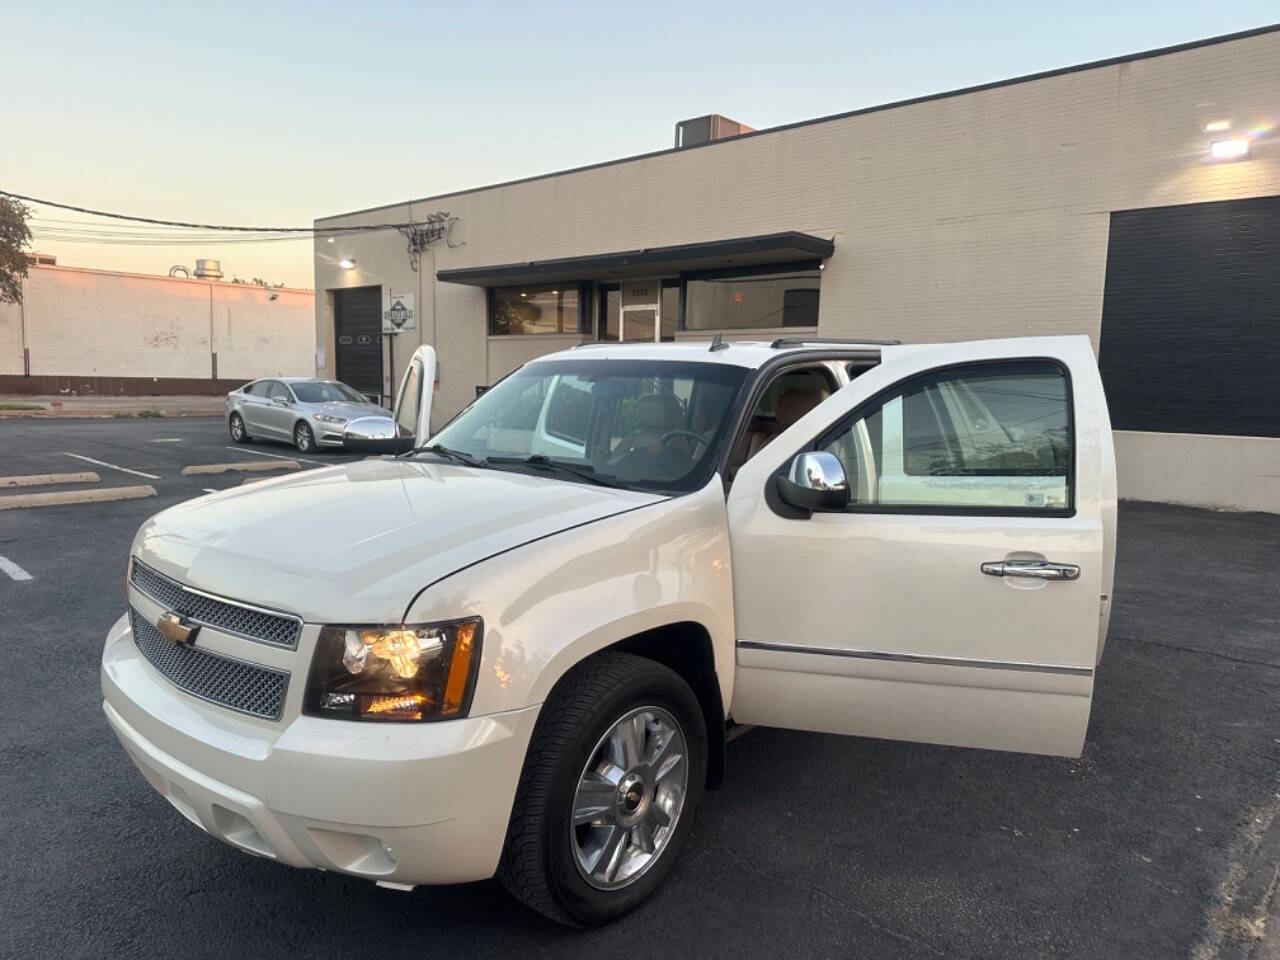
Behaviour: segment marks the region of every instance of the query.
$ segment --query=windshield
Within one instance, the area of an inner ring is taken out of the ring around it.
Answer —
[[[611,484],[643,489],[690,491],[705,485],[714,467],[714,454],[727,427],[728,416],[747,370],[726,364],[667,361],[580,359],[528,364],[490,389],[432,438],[430,443],[504,469],[523,469],[520,460],[566,465]]]
[[[367,402],[364,397],[351,388],[340,382],[306,381],[292,383],[291,387],[300,402],[309,403],[334,402],[355,402],[362,403]]]

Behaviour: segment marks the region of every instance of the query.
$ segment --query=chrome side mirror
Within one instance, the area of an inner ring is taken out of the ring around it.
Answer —
[[[777,487],[780,498],[790,506],[806,511],[842,511],[848,506],[850,499],[848,482],[841,462],[831,453],[819,452],[801,452],[794,457],[786,473],[777,477]]]
[[[403,434],[394,420],[387,416],[374,415],[355,419],[348,422],[344,430],[344,448],[370,454],[396,454],[408,452],[414,445],[414,436]]]

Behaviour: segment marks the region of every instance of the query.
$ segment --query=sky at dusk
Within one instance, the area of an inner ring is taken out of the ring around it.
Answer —
[[[92,208],[169,219],[270,226],[309,225],[315,217],[472,187],[669,147],[677,120],[716,111],[758,128],[1243,30],[1280,20],[1280,2],[984,2],[632,4],[222,2],[218,4],[65,3],[6,5],[0,60],[0,189]],[[88,217],[41,207],[35,248],[66,264],[155,274],[204,256],[220,258],[227,275],[312,287],[312,242],[134,246],[56,241],[39,227],[68,229]]]

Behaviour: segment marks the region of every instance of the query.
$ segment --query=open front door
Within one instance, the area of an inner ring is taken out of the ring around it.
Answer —
[[[435,382],[436,354],[432,345],[421,345],[415,351],[411,358],[398,390],[394,411],[398,434],[402,437],[412,436],[414,447],[427,443],[430,433],[430,414]]]
[[[1073,756],[1082,750],[1110,588],[1115,532],[1115,485],[1109,421],[1094,358],[1086,337],[1065,337],[884,348],[881,363],[817,406],[740,468],[729,495],[738,667],[730,713],[738,722],[896,739]],[[836,512],[797,511],[779,493],[778,479],[801,451],[824,451],[839,460],[849,484],[849,504]]]

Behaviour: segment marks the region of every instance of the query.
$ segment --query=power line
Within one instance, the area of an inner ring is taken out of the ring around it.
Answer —
[[[41,199],[0,189],[0,195],[25,202],[111,219],[169,227],[258,234],[302,234],[316,236],[323,236],[391,229],[411,229],[422,225],[414,222],[372,224],[356,226],[339,226],[322,228],[310,227],[257,227],[198,223],[151,218],[103,211]]]

